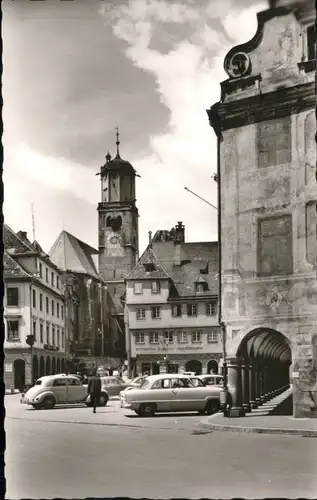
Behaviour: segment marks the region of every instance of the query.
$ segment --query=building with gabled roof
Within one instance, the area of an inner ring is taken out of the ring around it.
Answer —
[[[143,254],[133,269],[126,277],[126,341],[127,349],[135,373],[157,373],[168,370],[170,372],[193,371],[197,373],[217,372],[222,350],[219,326],[217,319],[218,281],[218,242],[185,243],[185,226],[180,222],[170,231],[157,231]]]
[[[68,316],[68,326],[70,334],[69,351],[70,357],[79,370],[98,362],[106,356],[110,358],[116,357],[115,343],[117,339],[113,333],[117,331],[117,324],[114,312],[118,306],[108,292],[105,282],[99,274],[93,257],[99,254],[97,250],[68,232],[63,230],[50,249],[49,254],[52,260],[63,273],[63,280]]]
[[[65,324],[65,306],[60,271],[36,241],[31,243],[27,237],[27,233],[23,231],[15,233],[6,223],[3,228],[4,256],[3,262],[4,266],[3,273],[5,290],[4,305],[5,336],[4,345],[5,358],[4,373],[6,389],[23,389],[25,385],[30,384],[41,375],[64,372],[65,362],[65,354],[67,339]],[[29,336],[33,337],[34,343],[32,347],[26,342]]]

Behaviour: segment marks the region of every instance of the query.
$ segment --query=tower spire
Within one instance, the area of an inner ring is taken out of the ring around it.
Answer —
[[[117,152],[117,158],[120,158],[119,147],[120,143],[119,138],[119,130],[117,126],[116,128],[116,134],[117,142],[116,140]]]

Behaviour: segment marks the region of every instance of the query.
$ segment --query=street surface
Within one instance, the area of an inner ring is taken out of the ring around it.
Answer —
[[[213,497],[220,498],[242,497],[247,498],[279,497],[296,498],[317,498],[317,439],[294,436],[212,432],[208,433],[198,425],[208,418],[195,415],[167,415],[146,419],[138,417],[126,410],[120,409],[118,401],[110,401],[106,408],[99,408],[94,416],[90,408],[75,407],[36,411],[19,404],[19,396],[8,396],[5,401],[6,407],[6,459],[7,498],[74,498],[127,496],[131,497],[166,498],[178,497],[189,498]]]

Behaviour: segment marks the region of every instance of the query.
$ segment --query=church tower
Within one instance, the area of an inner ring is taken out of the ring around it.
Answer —
[[[138,256],[138,210],[135,203],[135,178],[137,174],[132,165],[120,157],[119,146],[119,133],[117,128],[117,154],[113,160],[109,152],[106,156],[106,162],[101,168],[100,174],[101,184],[101,201],[98,205],[99,227],[99,272],[102,278],[106,281],[108,289],[111,295],[121,297],[125,291],[124,278],[135,266]]]

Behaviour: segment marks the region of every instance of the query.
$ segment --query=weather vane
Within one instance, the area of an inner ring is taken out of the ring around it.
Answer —
[[[116,128],[116,134],[117,142],[116,140],[117,150],[117,157],[120,157],[119,150],[120,141],[119,140],[119,130],[117,126]]]

